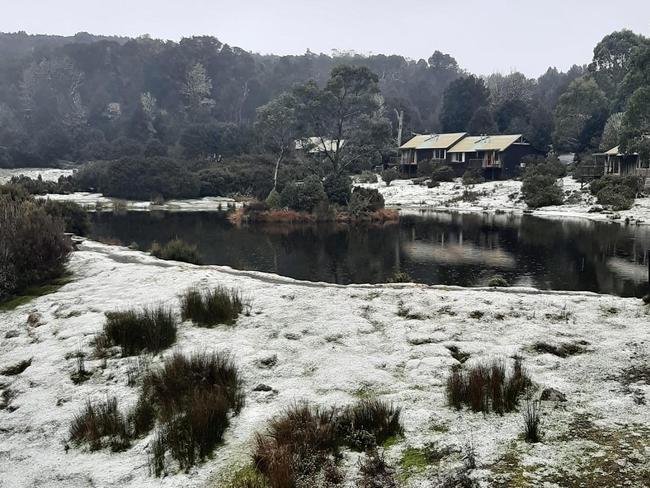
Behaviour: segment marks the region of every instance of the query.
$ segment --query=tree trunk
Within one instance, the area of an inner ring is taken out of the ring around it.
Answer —
[[[282,148],[278,157],[276,161],[276,164],[274,174],[274,181],[273,190],[276,190],[277,186],[277,181],[280,163],[283,158],[284,152],[284,148]]]

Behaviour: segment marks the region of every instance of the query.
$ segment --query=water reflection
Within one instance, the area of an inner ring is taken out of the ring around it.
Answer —
[[[231,266],[235,268],[265,271],[307,280],[343,283],[383,283],[396,270],[406,271],[415,281],[430,284],[484,285],[495,274],[501,274],[513,284],[549,289],[586,290],[630,296],[640,296],[646,292],[647,270],[646,251],[650,246],[650,229],[578,220],[549,220],[532,216],[467,214],[432,212],[404,215],[399,224],[382,226],[352,225],[269,225],[233,226],[222,213],[156,213],[132,212],[120,215],[106,213],[93,215],[93,237],[114,238],[125,244],[134,242],[146,250],[154,240],[164,242],[177,236],[197,244],[206,262]]]

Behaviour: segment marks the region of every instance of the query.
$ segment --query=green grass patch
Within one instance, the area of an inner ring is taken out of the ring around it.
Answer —
[[[15,296],[1,303],[0,304],[0,312],[5,312],[14,310],[20,306],[28,303],[36,298],[57,292],[60,288],[72,281],[72,276],[68,274],[42,285],[32,287],[28,288],[20,295]]]

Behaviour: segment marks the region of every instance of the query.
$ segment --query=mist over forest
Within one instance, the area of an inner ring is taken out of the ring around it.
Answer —
[[[312,80],[323,87],[336,65],[366,66],[377,78],[381,97],[380,116],[392,138],[373,163],[389,158],[395,146],[398,113],[403,111],[405,139],[412,133],[467,131],[478,134],[520,133],[535,146],[544,150],[588,152],[599,148],[607,119],[618,125],[631,96],[648,81],[649,40],[628,30],[609,34],[595,47],[593,62],[586,66],[575,65],[565,73],[551,67],[534,80],[516,72],[479,78],[460,67],[452,55],[432,49],[430,58],[415,60],[388,53],[366,56],[341,51],[331,55],[311,53],[291,56],[261,55],[245,51],[213,37],[194,37],[175,42],[141,37],[136,39],[99,36],[83,33],[70,37],[16,33],[0,34],[0,167],[53,165],[60,161],[110,160],[125,157],[164,156],[197,160],[215,154],[224,157],[264,151],[263,142],[253,128],[258,108],[297,86]],[[607,135],[607,144],[619,141],[617,133]]]

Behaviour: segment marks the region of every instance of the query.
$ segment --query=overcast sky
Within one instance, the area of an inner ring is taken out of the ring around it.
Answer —
[[[518,70],[535,77],[551,65],[563,69],[590,61],[593,47],[606,33],[625,28],[650,36],[650,0],[290,0],[1,0],[0,31],[71,35],[79,31],[134,36],[149,34],[153,37],[176,40],[189,35],[212,35],[229,44],[260,53],[299,54],[308,50],[329,53],[334,49],[371,53],[400,54],[414,59],[427,58],[437,49],[453,55],[462,67],[478,74]]]

